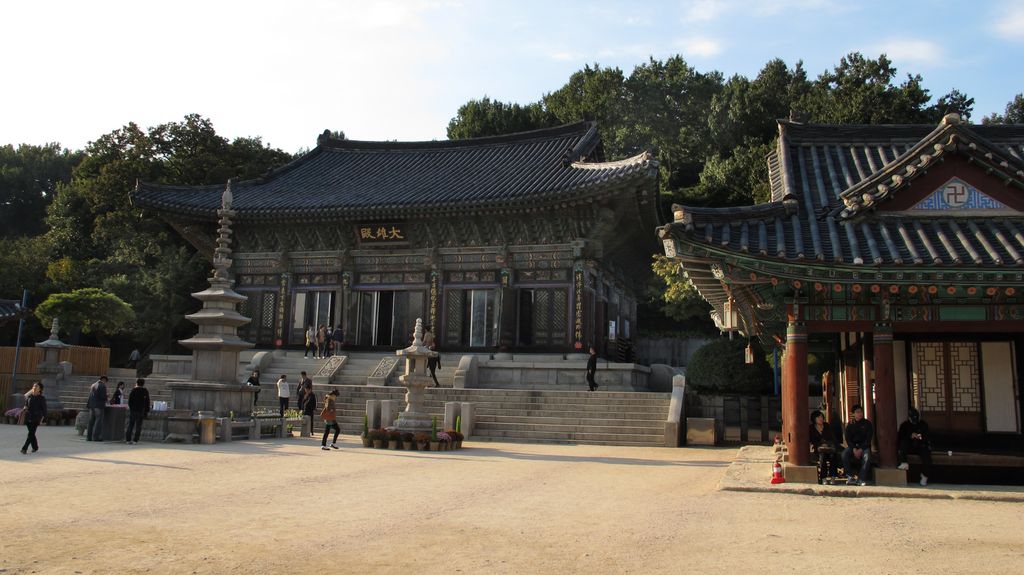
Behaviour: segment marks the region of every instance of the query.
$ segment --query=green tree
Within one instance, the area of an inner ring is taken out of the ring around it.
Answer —
[[[594,63],[572,74],[566,84],[560,88],[543,96],[543,106],[550,113],[557,123],[569,123],[583,121],[597,121],[607,155],[614,156],[624,155],[624,151],[621,144],[621,130],[624,120],[624,109],[626,96],[623,72],[618,68],[606,68]]]
[[[544,128],[559,124],[558,119],[548,112],[541,103],[532,103],[524,106],[517,104],[509,104],[485,97],[480,100],[471,100],[459,108],[456,115],[449,123],[446,134],[449,139],[463,139],[499,135]]]
[[[9,238],[0,239],[0,268],[3,272],[0,276],[0,297],[15,299],[19,299],[23,289],[29,289],[34,295],[47,289],[47,264],[49,256],[50,247],[44,236]]]
[[[908,74],[904,82],[898,85],[893,83],[898,71],[884,54],[875,59],[869,59],[859,53],[855,52],[843,57],[834,69],[821,74],[804,97],[796,105],[798,110],[808,113],[811,121],[821,123],[850,124],[920,123],[931,121],[930,112],[926,106],[930,99],[927,90],[923,88],[921,76]]]
[[[204,287],[208,263],[162,220],[131,205],[129,197],[138,180],[192,185],[222,184],[230,178],[250,179],[290,160],[292,156],[264,146],[259,138],[240,138],[230,142],[217,134],[209,120],[191,114],[179,122],[166,123],[147,130],[131,123],[90,143],[69,184],[59,186],[47,218],[53,256],[46,275],[57,290],[68,292],[85,287],[99,287],[127,301],[138,314],[127,330],[138,341],[173,341],[176,333],[187,335],[191,329],[182,317],[197,305],[187,295]]]
[[[9,144],[0,147],[0,237],[34,236],[44,232],[46,210],[59,184],[70,180],[72,168],[82,159],[82,152],[71,152],[55,142],[41,146],[22,144],[16,147]]]
[[[1006,106],[1003,114],[995,113],[982,119],[982,124],[1024,124],[1024,93],[1018,93]]]
[[[118,297],[97,288],[84,288],[68,293],[60,293],[52,294],[35,309],[36,318],[44,325],[50,325],[54,317],[59,318],[62,327],[71,332],[79,330],[85,333],[91,333],[101,337],[115,334],[127,328],[134,319],[135,315],[131,307]]]
[[[756,341],[721,339],[703,346],[695,352],[687,366],[687,384],[698,391],[725,394],[757,394],[766,393],[771,385],[771,369]],[[746,364],[744,354],[747,344],[755,347],[754,364]]]
[[[665,316],[680,322],[697,321],[703,323],[708,322],[709,314],[711,307],[700,295],[690,282],[681,275],[678,262],[663,255],[653,255],[652,260],[652,269],[654,273],[648,284],[648,295],[650,300],[657,303]]]

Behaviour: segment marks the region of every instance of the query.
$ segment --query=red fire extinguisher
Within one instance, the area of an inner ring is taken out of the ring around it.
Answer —
[[[772,475],[771,484],[778,484],[785,483],[785,479],[782,475],[782,468],[780,459],[776,459],[773,465],[772,471]]]

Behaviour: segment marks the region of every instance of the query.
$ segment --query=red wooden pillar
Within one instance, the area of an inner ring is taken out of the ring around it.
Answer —
[[[880,466],[885,467],[895,467],[897,463],[897,428],[895,386],[893,368],[893,335],[891,326],[887,324],[876,324],[873,341],[874,347],[874,362],[876,403],[874,417],[874,425],[880,457]]]
[[[790,465],[808,465],[809,455],[809,428],[808,395],[807,330],[804,324],[790,321],[787,328],[787,342],[783,365],[783,380],[782,384],[784,423],[784,436],[788,452]]]

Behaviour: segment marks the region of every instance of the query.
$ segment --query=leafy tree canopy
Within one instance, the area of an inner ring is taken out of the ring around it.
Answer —
[[[133,321],[135,314],[131,307],[117,296],[96,288],[82,288],[69,293],[52,294],[35,309],[35,315],[43,325],[50,325],[55,317],[59,319],[61,326],[70,331],[79,330],[85,333],[112,335],[126,328]]]
[[[59,183],[70,181],[72,168],[82,159],[82,152],[72,152],[55,143],[39,146],[24,144],[15,147],[9,144],[0,147],[0,237],[16,237],[37,235],[45,231],[44,215]]]
[[[757,394],[766,393],[772,384],[771,369],[757,343],[739,339],[734,340],[721,339],[705,345],[696,351],[687,366],[687,384],[698,391],[725,394]],[[754,364],[746,364],[744,360],[745,347],[749,344],[755,347]]]
[[[1024,124],[1024,93],[1018,93],[1006,106],[1003,114],[995,113],[982,119],[982,124]]]

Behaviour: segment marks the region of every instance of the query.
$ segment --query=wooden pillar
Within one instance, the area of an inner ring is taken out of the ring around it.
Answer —
[[[880,466],[885,467],[895,467],[897,463],[897,433],[896,400],[893,361],[893,337],[891,325],[886,324],[876,324],[873,341],[874,347],[875,392],[876,398],[874,425],[880,457]]]
[[[783,362],[783,379],[784,433],[790,464],[799,466],[808,465],[809,453],[809,427],[808,396],[807,329],[803,323],[789,322],[787,329],[787,342],[785,356]]]
[[[862,366],[861,373],[861,391],[862,399],[861,403],[864,409],[864,414],[865,418],[873,422],[875,420],[874,409],[874,396],[873,373],[874,369],[871,357],[869,355],[873,356],[873,336],[871,332],[861,333],[861,362]]]

